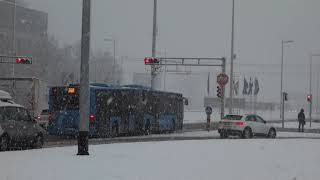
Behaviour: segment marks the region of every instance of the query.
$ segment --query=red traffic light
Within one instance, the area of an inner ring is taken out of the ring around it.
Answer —
[[[147,64],[152,62],[152,58],[145,57],[147,58],[144,59],[144,63]]]
[[[308,102],[311,102],[312,98],[312,96],[311,95],[307,95],[306,99],[307,99]]]
[[[16,58],[16,63],[19,63],[23,60],[21,58]]]
[[[159,59],[150,57],[146,57],[145,59],[144,57],[144,62],[146,65],[149,64],[159,64],[160,63]]]
[[[27,58],[17,57],[16,59],[16,63],[23,64],[32,64],[32,59],[31,58]]]

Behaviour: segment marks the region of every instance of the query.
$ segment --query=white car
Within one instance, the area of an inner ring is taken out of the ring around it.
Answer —
[[[275,138],[276,136],[276,128],[272,126],[267,124],[265,120],[259,116],[258,115],[250,114],[249,114],[242,115],[227,115],[224,117],[222,119],[219,123],[218,132],[220,133],[220,137],[222,138],[226,138],[229,136],[239,136],[246,139],[251,138],[254,136],[263,136],[271,138]]]
[[[0,90],[0,151],[4,151],[8,150],[12,146],[20,146],[24,147],[29,146],[36,148],[42,148],[44,141],[44,136],[45,132],[31,117],[29,111],[22,106],[13,102],[11,96],[6,92]]]

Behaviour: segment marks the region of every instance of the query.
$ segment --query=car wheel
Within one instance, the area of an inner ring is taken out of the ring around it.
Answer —
[[[119,129],[118,124],[117,124],[113,125],[113,126],[111,130],[111,137],[117,137],[119,134]]]
[[[8,136],[4,135],[5,136],[1,136],[0,141],[0,151],[4,151],[8,150],[9,146],[9,140]]]
[[[252,138],[252,130],[249,128],[245,128],[243,132],[242,138],[243,137],[244,139],[248,139]]]
[[[223,139],[228,138],[228,134],[224,132],[221,132],[220,134],[220,138]]]
[[[268,136],[270,138],[276,138],[276,130],[273,128],[272,127],[269,131]]]
[[[33,148],[39,149],[43,147],[44,141],[44,140],[42,135],[38,135],[35,139],[34,141]]]

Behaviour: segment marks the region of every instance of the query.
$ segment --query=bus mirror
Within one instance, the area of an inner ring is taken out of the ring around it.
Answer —
[[[188,100],[187,98],[184,98],[184,103],[186,106],[189,105]]]

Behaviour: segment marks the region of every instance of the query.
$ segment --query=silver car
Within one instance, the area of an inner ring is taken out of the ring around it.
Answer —
[[[243,138],[251,138],[254,136],[262,136],[271,138],[275,138],[276,136],[276,128],[268,124],[267,123],[264,119],[257,115],[253,114],[246,114],[244,115],[226,115],[219,123],[218,132],[220,133],[220,137],[222,138],[226,138],[229,136],[239,136]]]
[[[23,147],[30,146],[34,148],[42,148],[44,141],[44,134],[45,132],[30,115],[28,111],[22,106],[10,101],[2,101],[1,99],[0,104],[0,151],[8,150],[12,146],[21,146]]]

